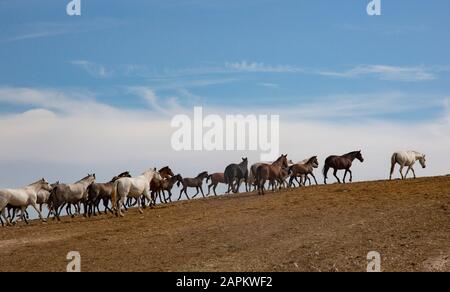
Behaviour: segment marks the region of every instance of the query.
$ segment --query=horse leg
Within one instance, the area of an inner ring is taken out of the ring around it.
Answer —
[[[352,182],[353,178],[352,177],[352,172],[349,168],[348,171],[350,174],[350,180],[348,181]]]
[[[338,169],[334,169],[333,175],[334,175],[338,182],[338,183],[342,183],[341,182],[338,176],[337,177],[337,173]]]
[[[200,190],[202,194],[203,198],[205,198],[204,192],[203,191],[202,186],[200,186]]]
[[[5,222],[6,226],[9,226],[10,224],[10,223],[6,215],[7,211],[6,213],[7,209],[6,211],[7,202],[3,201],[3,203],[0,199],[0,217],[1,215],[0,219],[2,216]],[[3,221],[2,222],[2,226],[4,226]]]
[[[392,176],[395,169],[395,165],[396,163],[397,162],[393,161],[391,163],[390,175],[389,180],[392,180]]]
[[[410,167],[412,172],[413,172],[414,179],[416,179],[416,176],[414,168],[412,166]]]
[[[137,208],[140,214],[143,214],[143,211],[141,207],[142,201],[138,199],[137,202]],[[150,205],[152,201],[150,199]]]
[[[117,216],[121,217],[125,217],[124,216],[122,212],[122,206],[126,209],[125,204],[125,200],[126,196],[121,196],[117,204],[118,204],[117,209],[118,207],[117,213],[118,211]]]
[[[318,183],[314,174],[312,173],[310,173],[314,180],[316,185],[318,185]]]
[[[41,219],[42,222],[46,222],[47,221],[43,218],[42,213],[38,208],[36,203],[32,203],[31,206],[35,209],[38,214],[40,219]]]
[[[410,167],[408,166],[405,176],[405,180],[406,179],[408,174],[410,170]]]
[[[344,185],[346,183],[345,180],[348,170],[349,169],[346,169],[344,174],[343,181]]]
[[[216,190],[218,183],[216,183],[213,188],[214,195],[217,196]]]
[[[25,215],[25,211],[26,207],[21,207],[20,211],[21,211],[20,217],[22,221],[23,221],[27,224],[29,224]]]
[[[208,185],[208,191],[207,196],[211,195],[210,194],[211,186],[212,188],[214,184],[212,181],[210,185]]]
[[[293,183],[294,179],[294,177],[295,176],[291,175],[289,181],[289,187],[290,187],[294,186],[295,188],[295,184]]]
[[[196,194],[191,198],[195,198],[199,193],[199,187],[196,187],[196,192],[197,190]]]
[[[305,176],[308,180],[309,186],[311,186],[312,185],[311,180],[312,179],[310,179],[308,174],[305,174]]]
[[[403,166],[400,166],[399,172],[400,172],[401,178],[403,181],[404,177],[402,171],[403,170]]]

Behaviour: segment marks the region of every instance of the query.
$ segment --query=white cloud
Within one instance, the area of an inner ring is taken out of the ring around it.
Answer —
[[[73,60],[75,61],[70,61],[70,63],[84,70],[92,76],[98,78],[107,78],[113,76],[114,72],[112,69],[110,69],[106,68],[106,66],[88,61],[84,60]]]
[[[262,63],[254,62],[241,61],[241,62],[225,62],[225,68],[232,71],[239,72],[251,72],[272,73],[296,73],[305,72],[302,68],[286,65],[281,65],[273,66]]]
[[[1,146],[0,157],[0,186],[20,186],[43,176],[52,181],[60,179],[65,182],[75,181],[89,172],[96,172],[99,181],[104,181],[124,170],[131,170],[135,175],[149,167],[170,165],[175,171],[187,176],[193,176],[204,170],[213,171],[222,171],[227,164],[238,161],[241,156],[248,156],[252,163],[258,159],[260,153],[222,152],[176,152],[171,149],[170,137],[173,130],[170,126],[170,116],[163,116],[158,113],[161,100],[147,88],[146,93],[152,108],[135,110],[115,108],[98,102],[89,94],[85,95],[80,93],[75,96],[55,90],[27,89],[9,87],[0,89],[0,102],[27,105],[33,109],[18,113],[1,114],[0,119]],[[341,154],[357,149],[362,149],[366,160],[363,164],[355,163],[354,170],[355,180],[387,178],[390,153],[399,149],[413,149],[425,152],[429,160],[427,170],[417,170],[419,175],[434,175],[449,173],[448,162],[450,158],[450,114],[447,107],[447,115],[432,121],[417,123],[401,123],[377,121],[361,121],[357,119],[345,123],[325,122],[321,118],[307,120],[287,120],[281,115],[281,151],[296,161],[311,155],[319,155],[321,162],[329,154]],[[207,113],[227,114],[229,109],[241,113],[242,109],[206,108]],[[190,107],[182,109],[192,114]],[[447,98],[444,105],[449,103]],[[335,105],[328,103],[331,108]]]
[[[340,72],[336,71],[318,71],[317,74],[325,76],[330,76],[346,78],[352,78],[364,76],[368,76],[372,75],[382,80],[399,81],[426,81],[433,80],[437,78],[434,72],[426,68],[422,67],[405,67],[382,65],[362,65],[351,69],[347,71]]]

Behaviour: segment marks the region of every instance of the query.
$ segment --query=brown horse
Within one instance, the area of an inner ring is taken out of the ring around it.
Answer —
[[[208,185],[208,192],[207,196],[209,196],[211,191],[211,188],[213,188],[214,195],[217,196],[216,189],[218,184],[220,183],[225,184],[225,180],[224,173],[216,173],[209,175],[207,178],[206,182],[207,184],[210,179],[212,184]]]
[[[276,180],[279,183],[280,187],[284,184],[284,178],[286,177],[287,173],[286,169],[288,168],[287,154],[285,155],[281,155],[276,161],[271,164],[263,164],[258,167],[256,171],[256,181],[258,190],[258,194],[264,195],[264,186],[266,181],[268,180],[274,189],[275,183]]]
[[[109,210],[112,214],[113,212],[111,208],[110,209],[108,205],[111,198],[112,191],[115,181],[123,177],[131,177],[130,172],[126,171],[113,178],[110,182],[104,183],[95,183],[91,184],[88,188],[88,197],[87,201],[88,209],[88,214],[90,218],[92,215],[97,216],[96,212],[96,208],[100,215],[100,211],[99,207],[100,201],[103,201],[104,208],[105,208],[104,212],[106,215]]]
[[[308,174],[312,176],[316,184],[317,185],[318,185],[317,181],[313,173],[314,168],[317,168],[319,164],[317,158],[317,156],[313,156],[305,163],[300,163],[292,165],[289,168],[290,172],[290,176],[289,185],[290,187],[293,183],[294,179],[295,179],[300,176],[305,178],[305,182],[306,184],[306,179],[309,179]],[[301,186],[301,181],[299,182],[300,186]],[[311,186],[311,181],[310,184]]]
[[[168,179],[174,175],[172,171],[169,166],[165,166],[159,170],[160,175],[162,179],[163,180],[152,179],[151,183],[150,184],[150,188],[152,200],[152,202],[150,202],[150,205],[156,205],[156,196],[158,196],[161,203],[163,202],[162,197],[164,197],[164,203],[168,203],[164,196],[161,196],[162,189],[163,183],[164,180]],[[142,199],[145,200],[145,198]]]
[[[330,167],[334,169],[333,173],[339,184],[341,181],[337,175],[337,171],[345,169],[345,173],[343,179],[343,183],[345,183],[345,179],[348,171],[350,174],[350,182],[352,182],[352,173],[350,169],[352,165],[352,163],[355,158],[361,162],[365,161],[362,156],[361,151],[354,151],[341,156],[329,156],[325,161],[323,171],[324,179],[324,183],[327,184],[326,179],[327,181],[327,174]]]
[[[168,197],[169,202],[172,202],[171,197],[172,197],[172,193],[171,190],[176,182],[179,187],[182,182],[183,177],[179,174],[176,175],[162,181],[161,189],[162,195],[165,201],[167,201],[166,197],[165,196],[165,191],[167,191],[169,196]]]
[[[182,182],[181,182],[183,186],[180,192],[180,196],[179,196],[178,200],[180,200],[183,193],[184,192],[188,200],[190,200],[190,199],[187,193],[187,189],[190,187],[192,188],[196,188],[197,192],[192,198],[195,198],[199,193],[199,189],[201,192],[203,197],[205,197],[202,187],[203,180],[208,177],[208,173],[205,171],[197,175],[197,177],[193,178],[186,178],[182,179]]]

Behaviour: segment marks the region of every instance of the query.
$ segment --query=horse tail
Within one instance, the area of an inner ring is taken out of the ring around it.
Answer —
[[[206,183],[208,183],[211,178],[212,180],[212,174],[208,175],[208,176],[206,180]]]
[[[117,211],[117,192],[118,184],[119,180],[115,181],[112,189],[111,196],[111,203],[112,209],[113,211]]]
[[[326,185],[327,174],[330,167],[329,166],[327,162],[328,161],[325,161],[324,166],[322,170],[322,171],[324,178],[324,182]]]
[[[393,170],[394,172],[395,165],[397,162],[397,153],[394,153],[391,158],[391,164],[390,175],[390,179],[392,178]]]

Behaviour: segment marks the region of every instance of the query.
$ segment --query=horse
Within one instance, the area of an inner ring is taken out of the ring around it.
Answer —
[[[274,190],[276,180],[280,185],[282,185],[286,176],[286,170],[288,167],[287,153],[286,155],[282,155],[275,161],[271,164],[262,164],[257,168],[256,173],[256,180],[258,192],[259,195],[264,195],[264,184],[268,179]]]
[[[249,190],[251,190],[251,186],[255,187],[254,188],[255,191],[257,187],[256,178],[256,171],[259,166],[263,164],[270,164],[274,162],[256,162],[258,163],[254,163],[250,168],[249,176],[248,178],[248,182]],[[295,163],[291,160],[288,160],[288,165],[292,165]]]
[[[209,196],[212,188],[215,196],[217,196],[216,189],[218,184],[221,183],[225,184],[225,178],[224,173],[212,173],[214,174],[210,174],[207,178],[206,182],[207,184],[209,180],[211,180],[211,184],[208,185],[208,192],[207,196]]]
[[[11,225],[6,215],[6,207],[9,205],[13,207],[20,208],[21,212],[21,219],[27,223],[26,217],[24,216],[26,208],[30,205],[34,208],[39,215],[39,218],[44,222],[46,221],[43,217],[37,205],[37,193],[42,190],[50,191],[51,187],[49,183],[44,179],[42,179],[25,187],[20,189],[6,189],[0,190],[0,213],[7,225]]]
[[[317,156],[314,156],[310,158],[304,163],[300,163],[289,166],[290,178],[289,183],[290,187],[293,183],[293,180],[297,178],[298,176],[303,177],[305,177],[305,181],[306,183],[306,178],[308,178],[308,174],[312,176],[317,186],[318,184],[313,172],[314,168],[317,168],[319,164],[317,158]],[[301,180],[299,184],[301,185]],[[310,184],[311,186],[311,181]]]
[[[123,217],[123,214],[121,210],[125,200],[129,197],[137,198],[138,210],[142,215],[142,212],[140,196],[145,196],[145,198],[151,202],[152,200],[150,193],[150,185],[151,181],[155,178],[160,180],[161,178],[160,174],[157,172],[156,168],[154,168],[144,172],[143,174],[137,177],[124,177],[119,179],[114,182],[113,190],[111,196],[113,208],[115,211],[117,216]]]
[[[353,151],[341,156],[329,156],[325,161],[323,170],[324,180],[324,184],[326,184],[328,169],[333,167],[334,171],[333,173],[339,184],[341,181],[337,175],[337,171],[340,170],[345,169],[345,173],[343,179],[343,183],[345,183],[345,179],[348,171],[350,174],[350,182],[352,182],[352,173],[350,169],[352,165],[353,160],[356,158],[362,163],[364,160],[362,156],[361,151]]]
[[[39,209],[42,213],[43,211],[43,205],[48,203],[51,191],[50,191],[43,189],[37,193],[37,201],[36,201],[39,206]],[[57,181],[57,182],[50,185],[52,190],[57,184],[58,186],[59,182],[59,181]]]
[[[228,184],[228,188],[227,192],[228,194],[231,190],[234,193],[238,193],[242,179],[245,183],[246,190],[248,193],[248,187],[247,183],[248,179],[248,159],[246,158],[242,158],[242,162],[238,164],[231,164],[227,166],[224,172],[224,179],[226,184]],[[236,180],[236,190],[234,187],[234,183]]]
[[[177,183],[178,188],[182,182],[183,177],[179,174],[176,175],[171,177],[167,179],[162,180],[161,190],[164,200],[167,201],[166,197],[164,192],[167,191],[169,196],[168,197],[169,202],[172,202],[171,198],[172,196],[172,191],[171,191],[175,183]]]
[[[203,180],[208,177],[208,173],[205,171],[199,174],[194,178],[183,178],[181,183],[183,187],[182,186],[178,200],[180,200],[183,193],[184,192],[188,200],[190,200],[190,199],[187,193],[187,189],[190,187],[193,188],[195,187],[197,191],[195,195],[191,198],[195,198],[199,193],[199,189],[201,192],[203,197],[205,197],[202,187]]]
[[[80,202],[83,202],[84,206],[85,216],[87,211],[87,201],[88,193],[87,191],[89,186],[94,183],[96,178],[95,174],[88,174],[87,176],[80,180],[72,184],[59,184],[55,186],[51,192],[49,200],[50,206],[49,204],[50,209],[53,209],[56,218],[60,221],[59,215],[63,206],[67,204],[67,210],[69,214],[71,213],[69,209],[71,204],[74,204],[77,213],[80,214]]]
[[[158,196],[161,203],[163,202],[161,195],[162,185],[164,180],[174,176],[174,174],[170,168],[171,167],[167,166],[162,168],[158,171],[162,179],[161,180],[155,179],[151,180],[150,187],[152,200],[151,204],[156,205],[156,196]],[[168,203],[167,202],[164,196],[164,203]]]
[[[113,213],[112,209],[108,205],[111,199],[111,195],[115,181],[123,177],[131,177],[129,171],[126,171],[112,178],[109,182],[105,183],[93,183],[89,186],[87,190],[88,194],[87,200],[88,208],[88,214],[90,218],[92,215],[97,216],[96,212],[96,208],[100,215],[100,211],[99,206],[101,200],[104,206],[104,210],[105,216],[109,212]]]
[[[393,154],[391,158],[391,162],[390,179],[391,181],[394,170],[396,164],[399,163],[400,167],[399,171],[402,179],[406,179],[409,172],[411,170],[415,180],[416,176],[413,166],[417,160],[418,160],[422,167],[422,168],[426,168],[426,161],[425,154],[422,154],[416,151],[398,151]],[[407,171],[405,175],[401,172],[406,165],[408,167]]]

